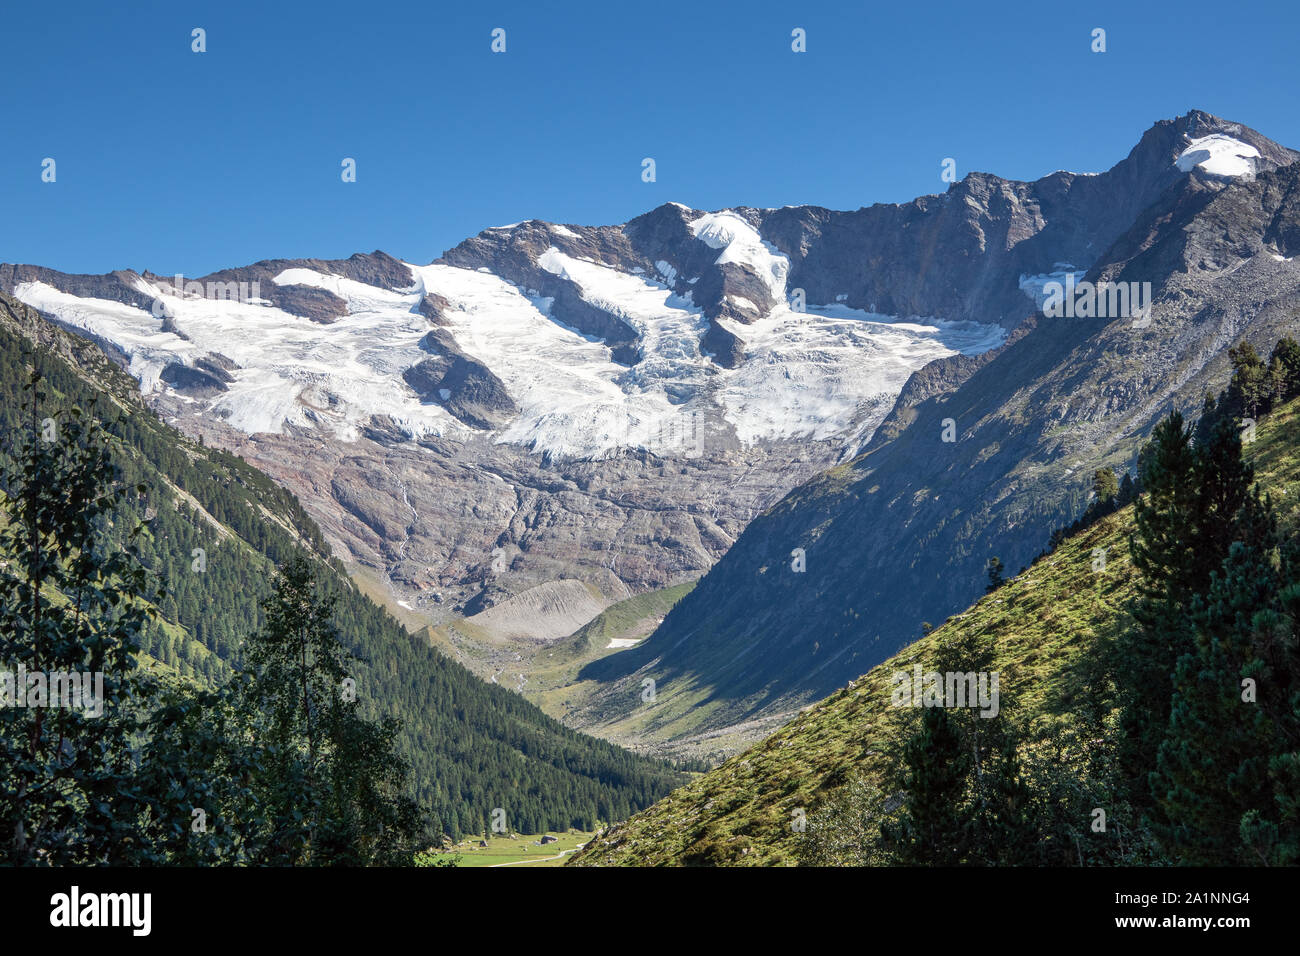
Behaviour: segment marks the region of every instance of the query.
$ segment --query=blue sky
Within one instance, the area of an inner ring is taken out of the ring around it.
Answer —
[[[1060,168],[1097,172],[1122,158],[1154,121],[1198,108],[1250,125],[1284,144],[1300,147],[1300,116],[1292,73],[1300,13],[1295,3],[990,2],[790,3],[739,2],[497,3],[96,2],[11,4],[4,16],[6,135],[0,158],[0,261],[37,263],[76,273],[128,268],[194,275],[270,257],[340,257],[377,248],[422,264],[485,227],[532,218],[583,224],[619,223],[670,199],[701,208],[813,203],[845,209],[943,191],[939,164],[952,156],[960,177],[975,169],[1028,180]],[[357,182],[340,181],[343,157],[357,160]],[[1089,50],[1094,27],[1106,29],[1107,53]],[[491,30],[506,29],[506,53],[491,53]],[[207,53],[190,51],[194,27],[206,29]],[[790,51],[795,26],[807,31],[807,53]],[[655,158],[657,182],[642,182],[641,160]],[[40,181],[45,157],[56,159],[57,182]]]

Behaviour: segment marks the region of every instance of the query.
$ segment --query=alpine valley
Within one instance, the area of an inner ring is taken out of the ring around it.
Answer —
[[[1191,414],[1230,380],[1229,348],[1246,339],[1264,351],[1300,327],[1300,154],[1239,123],[1195,111],[1151,126],[1110,170],[1055,173],[1027,183],[971,172],[941,194],[843,212],[808,206],[698,210],[669,202],[621,225],[589,226],[530,221],[487,229],[422,265],[375,251],[340,260],[273,259],[196,278],[134,271],[75,276],[37,265],[0,265],[0,286],[15,329],[45,320],[96,344],[137,382],[144,404],[197,455],[222,454],[228,474],[268,475],[284,491],[260,490],[288,532],[310,538],[410,631],[414,645],[521,694],[569,728],[664,758],[729,755],[770,735],[806,707],[874,668],[982,594],[990,557],[1020,569],[1085,507],[1096,469],[1128,473],[1157,422],[1175,408]],[[1044,314],[1052,287],[1131,283],[1150,290],[1150,310],[1137,315]],[[618,807],[637,810],[665,791],[667,768],[636,762],[644,781]],[[519,719],[551,736],[563,730],[532,710]],[[93,365],[88,373],[121,391],[115,370]],[[565,746],[596,745],[577,734]]]

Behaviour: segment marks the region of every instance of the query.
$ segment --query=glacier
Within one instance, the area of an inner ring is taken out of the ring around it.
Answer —
[[[411,288],[391,290],[305,268],[288,268],[273,277],[276,284],[319,287],[345,300],[347,314],[324,324],[263,303],[180,295],[170,284],[133,277],[142,298],[165,302],[163,318],[142,306],[72,295],[39,281],[16,286],[16,297],[63,323],[116,347],[146,394],[170,390],[163,370],[215,357],[231,368],[225,390],[215,395],[181,395],[195,414],[209,414],[250,435],[316,428],[341,441],[356,441],[376,418],[413,440],[435,437],[465,438],[474,430],[436,402],[423,401],[402,377],[406,370],[429,357],[431,324],[417,309],[424,296],[434,294],[451,303],[439,320],[459,348],[497,376],[519,408],[517,416],[493,433],[493,440],[553,456],[598,459],[632,448],[667,456],[690,455],[708,433],[721,429],[742,444],[785,439],[839,440],[854,447],[869,437],[912,372],[934,359],[997,347],[1006,336],[1001,326],[873,314],[836,303],[794,311],[785,304],[789,261],[740,216],[725,212],[704,214],[690,223],[696,238],[718,251],[718,262],[744,263],[767,283],[777,305],[751,323],[714,319],[743,343],[745,360],[732,370],[717,365],[699,344],[711,321],[690,300],[656,278],[569,255],[552,246],[537,259],[540,268],[572,281],[586,301],[622,319],[639,333],[640,360],[631,366],[615,361],[605,343],[570,328],[552,313],[553,301],[521,289],[487,270],[406,263],[415,280]]]

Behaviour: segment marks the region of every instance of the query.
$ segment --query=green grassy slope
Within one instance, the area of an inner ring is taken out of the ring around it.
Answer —
[[[645,637],[663,618],[679,600],[693,589],[696,584],[692,581],[629,598],[612,605],[569,637],[553,645],[546,656],[554,665],[579,660],[589,660],[608,652],[611,640],[638,640]]]
[[[937,642],[964,633],[993,636],[1003,694],[1015,699],[1033,732],[1044,736],[1071,708],[1082,691],[1083,677],[1075,668],[1090,643],[1113,635],[1127,623],[1123,605],[1133,595],[1134,579],[1127,539],[1132,527],[1131,505],[1085,529],[1001,588],[831,696],[810,707],[776,733],[627,821],[597,836],[569,865],[793,865],[798,835],[790,824],[795,810],[813,815],[836,789],[857,774],[878,783],[890,742],[896,738],[906,711],[891,705],[889,677],[931,659]],[[1256,441],[1245,448],[1263,488],[1273,496],[1283,528],[1300,525],[1300,402],[1292,402],[1260,422]],[[1104,572],[1093,571],[1094,549],[1106,549]]]

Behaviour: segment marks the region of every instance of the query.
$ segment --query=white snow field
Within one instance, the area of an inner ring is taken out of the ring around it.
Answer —
[[[347,441],[357,438],[360,426],[376,415],[390,415],[415,437],[455,430],[460,424],[440,407],[423,405],[401,378],[401,371],[428,356],[416,346],[430,326],[421,314],[409,312],[415,299],[337,277],[318,276],[305,270],[292,270],[294,282],[312,279],[345,297],[351,311],[332,324],[321,324],[269,307],[234,301],[176,296],[170,286],[157,286],[138,278],[142,301],[153,295],[167,302],[176,332],[163,331],[163,320],[146,310],[109,301],[77,298],[42,283],[21,284],[14,292],[24,302],[117,346],[129,357],[129,368],[147,394],[166,388],[159,375],[174,360],[188,365],[210,353],[222,354],[239,366],[227,392],[207,402],[211,412],[247,433],[283,431],[289,425],[320,427]]]
[[[725,423],[742,443],[781,439],[843,439],[847,446],[870,436],[910,373],[931,360],[959,352],[973,354],[1001,344],[1006,334],[998,326],[888,317],[832,304],[797,313],[781,304],[752,324],[718,320],[744,343],[745,359],[737,369],[722,369],[700,350],[709,321],[691,301],[646,276],[579,259],[550,248],[539,259],[539,267],[573,280],[586,300],[620,317],[638,331],[643,359],[631,368],[613,361],[608,346],[570,328],[550,312],[552,301],[527,294],[489,271],[440,265],[410,266],[416,283],[408,290],[391,291],[303,268],[286,269],[274,282],[324,287],[347,301],[347,315],[321,324],[262,304],[181,296],[137,277],[143,307],[68,295],[38,281],[17,287],[17,298],[121,349],[146,394],[170,388],[160,374],[172,361],[188,365],[213,353],[236,364],[227,391],[212,398],[186,397],[197,413],[208,413],[247,433],[280,432],[290,427],[318,428],[344,441],[355,441],[373,416],[385,416],[410,437],[468,436],[473,430],[436,403],[424,403],[402,378],[403,371],[429,356],[417,344],[432,326],[416,309],[425,292],[436,292],[452,304],[442,317],[460,349],[497,374],[518,406],[520,414],[490,437],[556,456],[598,458],[632,447],[672,456],[699,453],[706,422]],[[725,261],[746,262],[764,277],[777,303],[784,303],[789,262],[736,214],[722,212],[697,217],[691,229]],[[172,311],[169,329],[143,306],[151,296],[163,299]]]
[[[1251,176],[1255,170],[1254,159],[1261,155],[1255,147],[1227,135],[1217,133],[1189,141],[1187,148],[1175,159],[1178,170],[1189,173],[1194,167],[1212,175],[1226,177]]]
[[[801,314],[781,304],[766,317],[750,325],[719,319],[721,325],[745,341],[746,360],[739,368],[725,373],[720,395],[726,416],[742,443],[793,437],[827,439],[842,436],[855,446],[867,439],[886,414],[911,373],[934,359],[960,353],[975,354],[1000,345],[1006,336],[1000,327],[968,322],[946,322],[935,319],[904,321],[839,305],[811,306]]]

